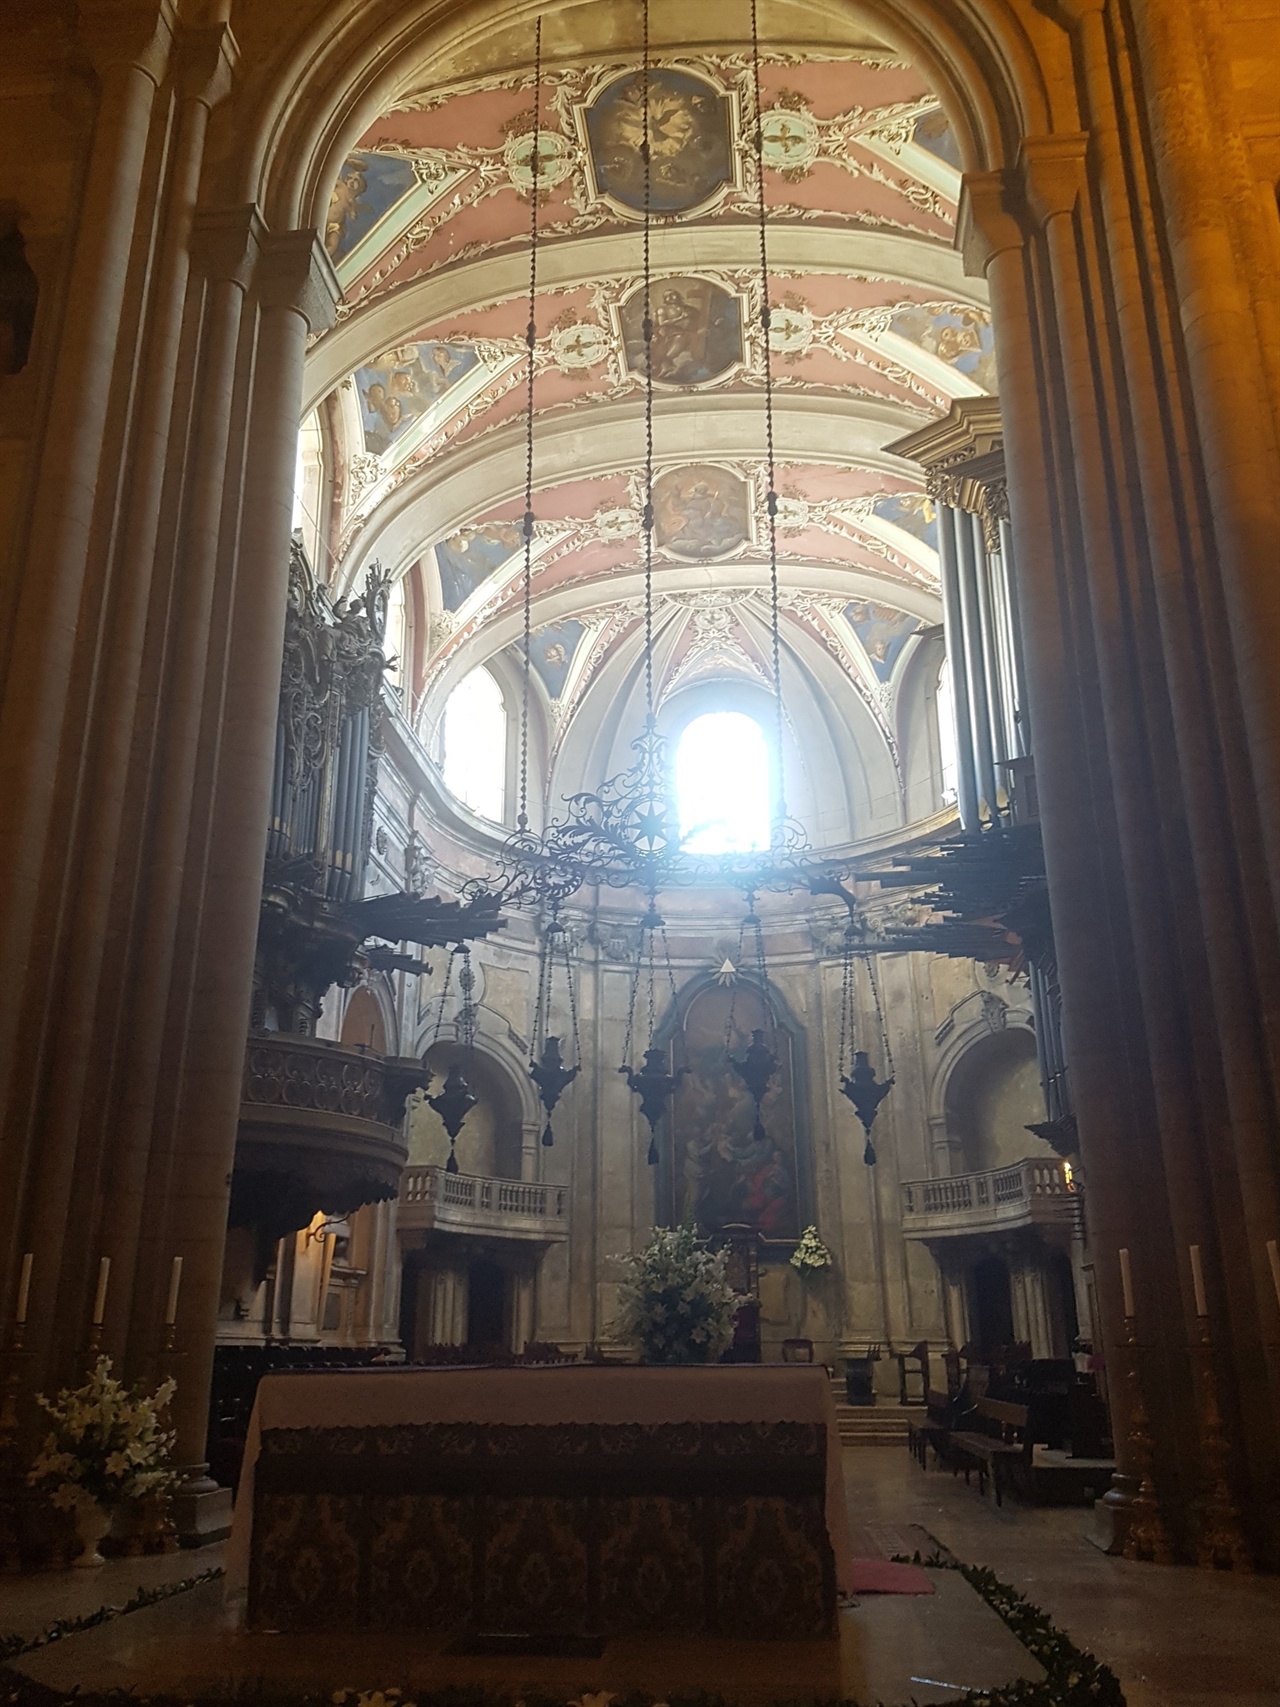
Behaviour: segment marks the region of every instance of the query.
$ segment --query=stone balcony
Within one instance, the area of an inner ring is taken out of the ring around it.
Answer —
[[[447,1172],[444,1167],[432,1165],[406,1168],[400,1186],[397,1225],[401,1232],[436,1232],[480,1236],[545,1244],[567,1240],[568,1190],[561,1186]]]
[[[421,1061],[384,1057],[368,1049],[284,1033],[254,1032],[246,1049],[232,1197],[232,1225],[260,1225],[276,1236],[307,1224],[317,1212],[345,1215],[363,1204],[395,1198],[407,1156],[402,1124],[406,1096],[426,1078]]]
[[[1035,1158],[1002,1169],[902,1183],[902,1226],[906,1237],[925,1240],[988,1234],[1032,1228],[1069,1236],[1076,1226],[1079,1205],[1065,1162],[1055,1158]]]

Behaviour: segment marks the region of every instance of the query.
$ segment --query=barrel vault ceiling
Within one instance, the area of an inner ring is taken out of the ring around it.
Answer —
[[[484,65],[445,64],[446,77],[407,90],[368,129],[339,172],[324,238],[344,293],[335,326],[311,345],[308,401],[323,429],[326,502],[316,529],[329,580],[343,588],[373,559],[414,581],[419,613],[410,701],[427,716],[466,669],[520,647],[531,187],[537,101],[540,202],[534,360],[533,666],[555,746],[598,689],[616,699],[638,668],[642,594],[639,522],[644,444],[642,103],[638,52],[630,44],[577,52],[562,30],[534,83],[531,43],[490,42]],[[799,26],[803,7],[774,7],[760,71],[784,653],[836,663],[893,756],[897,740],[895,697],[921,635],[940,620],[935,514],[916,470],[883,447],[962,397],[995,389],[991,328],[981,283],[965,277],[952,242],[960,173],[953,138],[935,97],[912,66],[868,42],[815,44]],[[655,477],[655,622],[662,697],[702,678],[729,675],[768,684],[770,668],[762,304],[753,68],[749,48],[664,41],[654,47],[650,86]]]

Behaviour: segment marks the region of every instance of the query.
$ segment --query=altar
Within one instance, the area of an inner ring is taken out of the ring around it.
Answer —
[[[822,1369],[802,1367],[413,1369],[269,1375],[259,1384],[234,1516],[227,1593],[247,1596],[247,1623],[260,1630],[413,1628],[434,1631],[602,1635],[656,1631],[748,1637],[818,1637],[834,1634],[837,1589],[850,1588],[851,1571],[838,1435],[829,1380]]]

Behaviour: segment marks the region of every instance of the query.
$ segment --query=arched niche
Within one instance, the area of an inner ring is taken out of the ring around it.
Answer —
[[[1017,1025],[983,1035],[957,1055],[944,1087],[943,1108],[947,1132],[960,1146],[963,1172],[979,1172],[1013,1165],[1027,1157],[1054,1156],[1051,1146],[1026,1129],[1029,1123],[1045,1118],[1034,1034],[1029,1027]]]
[[[455,1153],[460,1173],[508,1179],[521,1178],[522,1124],[522,1094],[505,1067],[481,1050],[467,1049],[448,1039],[432,1043],[425,1056],[434,1076],[428,1095],[439,1094],[451,1065],[459,1064],[478,1103],[468,1113],[457,1139]],[[411,1166],[446,1165],[450,1150],[449,1140],[439,1115],[421,1098],[410,1105],[409,1130],[409,1162]]]
[[[665,1127],[659,1130],[659,1165],[656,1183],[658,1219],[674,1226],[691,1217],[704,1235],[728,1226],[746,1226],[771,1240],[795,1240],[808,1218],[808,1171],[802,1136],[807,1131],[802,1034],[778,997],[746,979],[726,986],[708,977],[686,987],[657,1040],[669,1043],[673,1071],[682,1074]],[[757,1028],[778,1057],[779,1069],[762,1102],[763,1137],[757,1132],[755,1102],[728,1057],[742,1058]]]
[[[362,1045],[379,1054],[390,1053],[387,1023],[381,1005],[372,990],[363,985],[353,990],[343,1015],[340,1040],[345,1045]]]

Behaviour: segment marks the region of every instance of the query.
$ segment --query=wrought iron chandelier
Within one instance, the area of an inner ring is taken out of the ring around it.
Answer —
[[[529,778],[534,506],[534,434],[541,171],[542,21],[536,20],[530,202],[523,538],[522,685],[517,826],[502,844],[493,874],[465,884],[464,894],[532,908],[541,915],[539,985],[529,1069],[547,1117],[541,1141],[553,1143],[552,1117],[562,1094],[581,1069],[573,969],[561,907],[582,888],[634,890],[645,897],[633,972],[622,1072],[650,1127],[649,1162],[658,1162],[657,1133],[683,1072],[669,1072],[665,1050],[655,1045],[658,982],[667,982],[673,1004],[677,993],[658,897],[665,891],[698,887],[740,889],[748,899],[743,927],[754,930],[759,987],[768,1004],[768,977],[756,895],[766,891],[838,895],[850,908],[849,942],[854,941],[853,899],[842,881],[854,873],[852,861],[817,857],[802,826],[788,817],[785,798],[774,404],[763,117],[757,0],[751,0],[752,130],[759,260],[758,317],[762,367],[772,692],[777,773],[768,850],[712,855],[690,852],[675,810],[666,740],[657,726],[654,673],[654,413],[650,18],[648,0],[642,0],[642,52],[638,83],[643,126],[642,299],[644,430],[640,526],[642,540],[644,725],[630,746],[635,759],[627,769],[565,800],[563,813],[535,831],[529,817]],[[841,1052],[841,1083],[868,1135],[864,1159],[873,1163],[870,1125],[893,1080],[883,1016],[872,979],[888,1078],[877,1082],[865,1051]],[[764,1095],[778,1070],[778,1057],[761,1031],[732,1066],[754,1098],[758,1131]],[[562,964],[573,1033],[568,1061],[561,1036],[549,1033],[553,982]],[[846,949],[845,1031],[852,1047],[852,949]],[[646,1027],[642,1063],[636,1067],[632,1056],[642,986]]]

